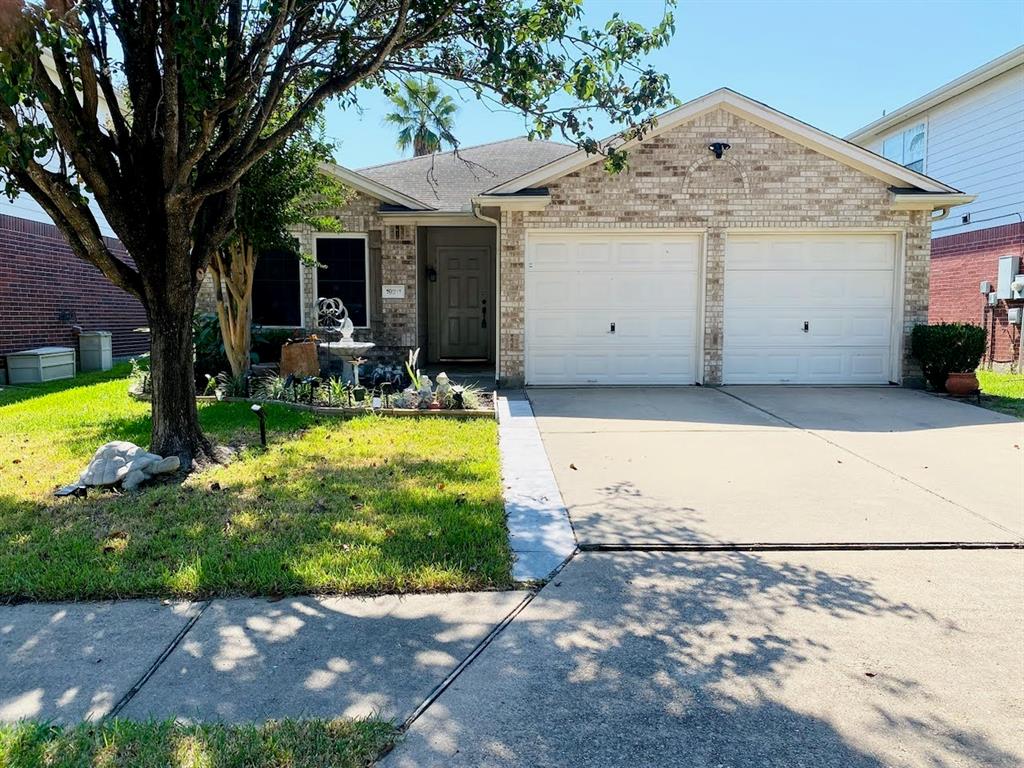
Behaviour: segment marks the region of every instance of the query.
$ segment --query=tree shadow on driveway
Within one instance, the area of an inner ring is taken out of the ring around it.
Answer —
[[[886,766],[1017,766],[1024,758],[1018,735],[1022,677],[1021,553],[908,553],[864,552],[779,554],[709,553],[683,555],[663,553],[584,554],[569,565],[410,730],[406,741],[387,759],[386,766],[623,766],[879,768]]]

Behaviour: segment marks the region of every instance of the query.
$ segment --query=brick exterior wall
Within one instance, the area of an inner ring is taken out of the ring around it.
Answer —
[[[148,335],[131,331],[147,324],[145,312],[138,301],[109,282],[98,269],[76,257],[56,227],[52,225],[0,214],[0,368],[5,368],[5,354],[35,347],[52,345],[77,347],[71,326],[76,325],[87,331],[104,330],[112,332],[113,355],[118,356],[137,354],[148,350]],[[107,243],[117,255],[130,264],[130,259],[118,241],[108,238]]]
[[[905,352],[909,352],[909,332],[915,324],[927,321],[930,238],[930,225],[925,212],[891,211],[891,193],[885,183],[718,108],[648,140],[630,152],[630,168],[617,176],[608,176],[599,161],[547,185],[553,202],[541,212],[503,213],[501,302],[502,332],[500,378],[510,384],[521,383],[524,376],[523,338],[525,235],[527,229],[666,228],[699,228],[705,230],[706,276],[704,355],[705,382],[713,385],[721,382],[725,240],[730,229],[775,228],[794,230],[847,229],[890,230],[903,236],[905,267],[903,278]],[[919,370],[905,353],[903,372],[905,384],[919,384]],[[709,141],[727,140],[732,147],[721,161],[707,151]]]
[[[982,325],[987,329],[987,347],[985,365],[1001,367],[1018,361],[1021,327],[1007,324],[1007,308],[1024,306],[1024,301],[1000,301],[997,307],[989,308],[985,297],[979,293],[979,282],[988,281],[996,287],[999,256],[1016,255],[1024,258],[1024,223],[1015,223],[937,238],[932,241],[930,322],[964,322]]]
[[[324,210],[324,215],[335,217],[341,225],[341,232],[367,234],[369,251],[369,329],[356,330],[354,337],[358,340],[373,341],[377,346],[373,355],[399,355],[404,358],[406,351],[417,346],[417,230],[415,226],[398,226],[385,223],[379,211],[380,201],[361,193],[355,193],[344,208]],[[303,314],[306,331],[313,331],[317,323],[315,268],[302,266]],[[212,281],[208,275],[198,297],[198,310],[203,312],[215,313],[215,293]],[[314,254],[315,231],[310,227],[300,227],[293,230],[303,253]],[[381,288],[383,284],[405,286],[405,299],[382,299]]]

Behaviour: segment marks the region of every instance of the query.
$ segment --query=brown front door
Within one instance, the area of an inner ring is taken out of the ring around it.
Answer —
[[[439,357],[443,359],[476,359],[485,360],[489,358],[490,339],[493,335],[493,312],[491,262],[491,248],[484,246],[439,244],[435,252],[438,274],[437,328],[439,332]]]

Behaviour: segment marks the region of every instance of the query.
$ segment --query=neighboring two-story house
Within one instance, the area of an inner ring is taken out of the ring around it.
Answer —
[[[958,207],[933,223],[929,311],[930,322],[955,321],[983,324],[988,332],[987,364],[999,366],[1019,361],[1021,326],[1019,318],[1024,302],[1014,298],[1008,284],[1024,270],[1024,52],[1022,46],[890,113],[847,136],[848,140],[920,172],[977,195],[973,202]],[[990,283],[993,299],[979,291],[983,282]],[[1000,258],[1016,257],[1011,269],[1004,262],[1000,275]]]

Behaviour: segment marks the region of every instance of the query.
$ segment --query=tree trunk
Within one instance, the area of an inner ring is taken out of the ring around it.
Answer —
[[[199,423],[196,402],[192,322],[195,305],[195,293],[190,290],[179,292],[166,290],[162,301],[147,308],[151,332],[152,427],[150,451],[163,456],[178,455],[184,468],[191,468],[194,461],[204,463],[215,458],[212,446],[203,434]]]
[[[210,270],[215,289],[217,315],[226,356],[233,376],[241,376],[249,370],[251,363],[251,335],[252,315],[251,304],[255,264],[257,252],[242,236],[237,241],[231,244],[226,252],[216,251],[211,261]]]

